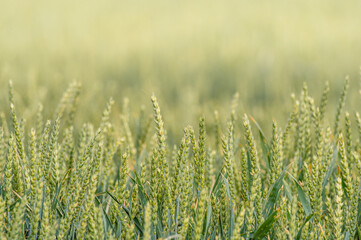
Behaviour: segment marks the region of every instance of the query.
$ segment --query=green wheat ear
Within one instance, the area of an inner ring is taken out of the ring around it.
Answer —
[[[274,120],[273,123],[272,143],[271,150],[271,174],[270,185],[273,185],[276,180],[283,169],[283,157],[282,140],[279,136],[277,124]]]
[[[338,102],[338,105],[335,118],[334,129],[334,136],[338,136],[339,132],[339,127],[341,115],[342,111],[344,107],[347,93],[349,85],[349,78],[350,77],[346,76],[343,90],[341,93],[341,95]]]
[[[233,134],[234,131],[232,122],[229,122],[228,127],[228,137],[224,136],[222,140],[223,152],[224,159],[225,165],[227,172],[228,186],[229,184],[230,193],[233,203],[234,204],[236,200],[236,188],[235,184],[234,165],[234,138]]]
[[[326,108],[328,101],[328,95],[330,90],[329,86],[329,84],[328,80],[325,84],[325,85],[322,96],[320,106],[319,105],[320,113],[320,121],[323,121],[326,110]]]
[[[333,230],[333,237],[338,240],[343,239],[342,233],[343,219],[343,203],[342,199],[343,195],[341,178],[338,175],[336,178],[336,185],[335,183],[336,188],[335,207],[332,214],[333,216],[334,227]]]

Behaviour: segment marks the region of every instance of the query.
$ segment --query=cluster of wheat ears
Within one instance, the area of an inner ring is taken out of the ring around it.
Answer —
[[[319,105],[309,96],[306,84],[297,100],[293,96],[293,108],[285,127],[281,129],[274,120],[271,140],[267,139],[257,122],[249,116],[236,114],[237,96],[235,96],[227,122],[227,128],[223,130],[215,112],[215,127],[207,130],[213,131],[212,138],[207,138],[205,117],[201,117],[196,131],[190,125],[183,130],[183,137],[178,146],[170,147],[156,96],[151,97],[154,115],[153,120],[142,113],[137,120],[138,128],[132,130],[129,115],[125,107],[121,119],[121,131],[116,131],[109,118],[113,102],[109,100],[98,127],[88,123],[75,130],[73,122],[79,96],[79,84],[73,83],[64,94],[52,119],[45,122],[40,106],[34,128],[26,127],[25,120],[18,117],[14,102],[12,82],[9,86],[10,115],[1,114],[0,137],[0,239],[146,239],[205,239],[352,239],[360,237],[360,221],[361,119],[357,112],[353,118],[343,110],[348,87],[347,78],[338,105],[332,128],[327,125],[324,119],[328,99],[329,85],[325,86]],[[355,128],[359,132],[351,131],[351,119],[355,119]]]

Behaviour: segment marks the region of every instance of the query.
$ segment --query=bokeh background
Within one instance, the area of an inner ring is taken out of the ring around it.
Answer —
[[[0,89],[1,111],[8,113],[7,85],[10,78],[14,83],[18,111],[31,122],[39,102],[43,103],[46,115],[50,116],[69,83],[75,80],[83,84],[77,122],[99,122],[102,111],[109,98],[113,97],[116,103],[113,117],[117,120],[121,111],[123,99],[127,96],[132,115],[136,116],[143,104],[151,114],[150,96],[154,93],[159,99],[170,139],[178,138],[184,126],[195,123],[201,114],[205,114],[210,125],[213,121],[213,111],[218,110],[224,123],[224,115],[228,114],[233,94],[239,92],[239,115],[246,113],[251,115],[269,131],[272,118],[284,124],[291,109],[290,93],[300,94],[303,82],[308,84],[311,95],[319,102],[325,81],[331,82],[330,104],[336,104],[346,75],[350,75],[351,85],[347,103],[355,109],[360,103],[359,95],[361,54],[361,1],[320,0],[314,1],[277,0],[273,1],[220,0],[194,1],[156,0],[48,1],[44,0],[22,1],[18,0],[8,1],[0,0]],[[331,116],[336,108],[332,106]]]

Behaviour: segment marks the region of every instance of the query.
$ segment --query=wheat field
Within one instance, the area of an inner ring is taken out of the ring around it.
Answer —
[[[293,107],[285,126],[280,127],[274,119],[272,126],[272,136],[268,139],[255,119],[248,115],[238,112],[238,93],[230,104],[229,116],[224,116],[228,126],[222,127],[219,122],[220,115],[215,111],[213,128],[207,128],[205,116],[201,117],[197,127],[188,126],[183,129],[183,137],[177,145],[171,146],[167,140],[166,122],[164,122],[157,98],[153,95],[148,105],[153,109],[153,117],[149,117],[142,112],[137,119],[130,118],[126,102],[121,115],[121,132],[116,131],[110,118],[114,101],[110,98],[98,124],[86,123],[77,131],[73,124],[78,105],[80,85],[74,81],[65,92],[51,118],[45,121],[40,104],[36,116],[35,125],[26,126],[26,120],[18,117],[12,82],[9,83],[9,122],[2,113],[0,133],[1,139],[0,158],[1,162],[0,239],[203,239],[353,239],[359,236],[360,198],[361,140],[361,119],[358,112],[351,115],[344,109],[350,78],[346,78],[331,126],[325,120],[330,85],[326,84],[319,103],[310,96],[305,83],[299,96],[292,98]],[[132,121],[136,122],[136,129],[129,128]]]
[[[361,83],[360,79],[361,49],[361,2],[357,0],[306,0],[302,1],[286,0],[207,0],[185,1],[166,0],[114,0],[94,1],[0,0],[0,240],[111,240],[238,240],[361,239],[361,197],[360,182],[361,160]]]

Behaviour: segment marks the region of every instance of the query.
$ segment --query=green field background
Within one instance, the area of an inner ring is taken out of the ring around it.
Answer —
[[[330,81],[330,104],[335,105],[341,91],[345,76],[349,74],[351,87],[346,104],[354,110],[360,104],[361,24],[361,1],[350,0],[346,1],[296,1],[292,0],[260,1],[231,0],[185,1],[138,0],[132,1],[93,1],[47,1],[43,0],[25,1],[8,1],[0,0],[0,110],[8,114],[7,87],[10,78],[14,81],[17,109],[30,123],[34,118],[38,102],[43,103],[46,116],[50,117],[68,84],[75,80],[83,84],[77,117],[77,124],[88,122],[96,123],[100,121],[101,113],[110,97],[114,98],[116,106],[112,117],[116,120],[121,112],[124,98],[128,98],[132,117],[136,118],[143,104],[151,114],[150,96],[154,93],[159,100],[170,140],[178,140],[182,133],[181,129],[189,124],[194,125],[203,113],[210,127],[214,121],[212,112],[218,109],[224,124],[234,93],[239,92],[239,114],[246,112],[255,118],[270,133],[272,118],[283,124],[292,108],[291,93],[299,95],[304,81],[308,84],[311,96],[319,103],[325,81]],[[333,106],[329,114],[333,114],[337,107]]]

